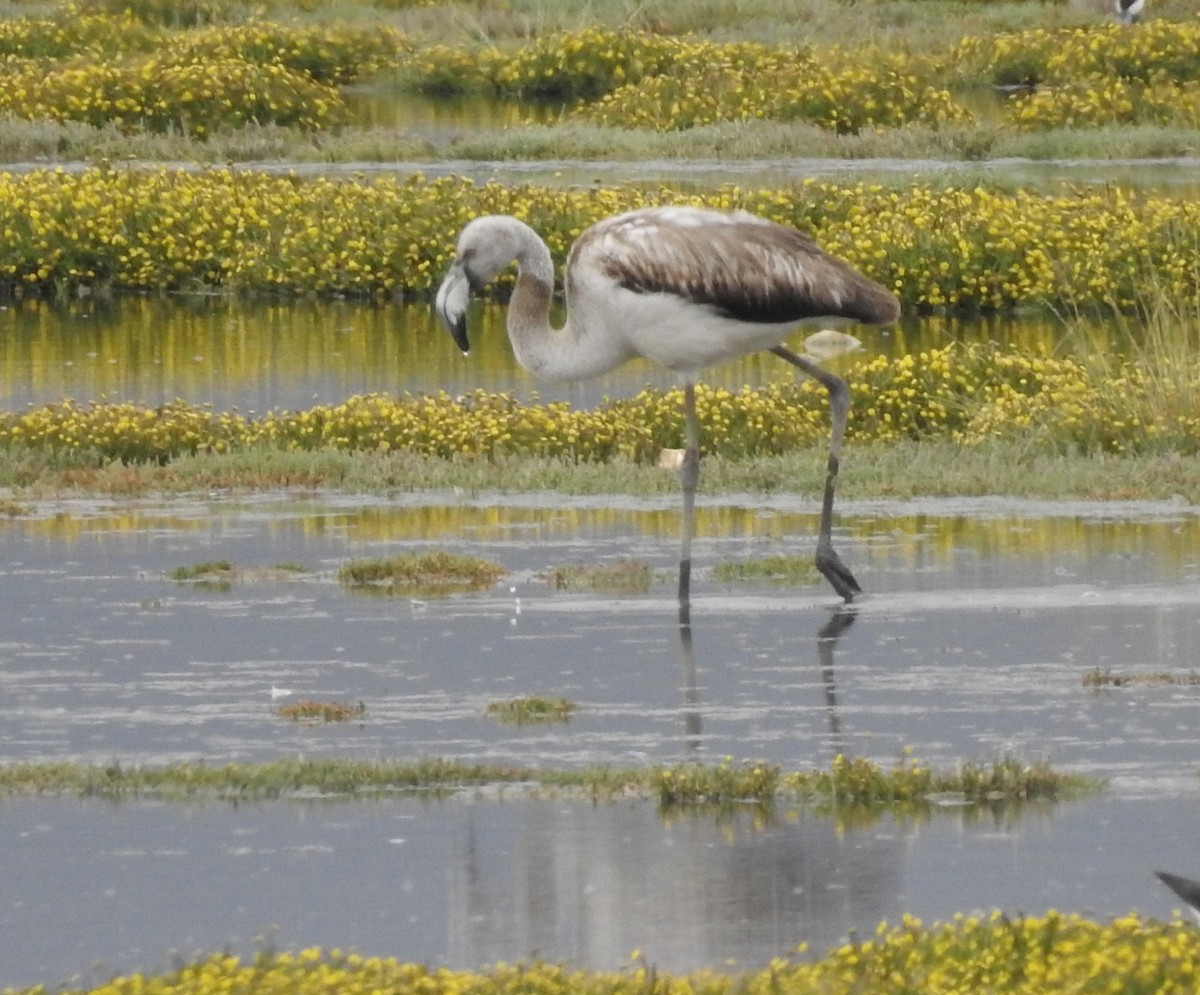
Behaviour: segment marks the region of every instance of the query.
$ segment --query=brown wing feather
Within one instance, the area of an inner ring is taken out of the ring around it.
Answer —
[[[738,320],[757,323],[793,323],[816,317],[843,317],[868,323],[887,323],[898,316],[898,303],[892,294],[842,261],[825,253],[811,237],[797,230],[748,215],[725,215],[717,212],[667,208],[638,211],[608,219],[583,234],[572,253],[585,253],[617,284],[637,293],[670,293]]]

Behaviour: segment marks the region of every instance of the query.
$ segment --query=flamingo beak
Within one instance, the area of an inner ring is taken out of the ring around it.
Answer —
[[[469,352],[466,317],[471,287],[468,275],[461,263],[456,261],[448,271],[439,288],[435,300],[435,311],[464,355]]]

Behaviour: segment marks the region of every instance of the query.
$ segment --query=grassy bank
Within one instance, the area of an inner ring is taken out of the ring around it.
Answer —
[[[0,484],[13,499],[86,491],[126,495],[288,487],[364,493],[426,491],[666,494],[676,490],[675,475],[658,467],[661,451],[683,446],[681,392],[649,388],[634,396],[583,409],[560,403],[525,403],[506,393],[366,395],[308,409],[246,414],[175,402],[150,408],[126,403],[58,403],[0,415]],[[1075,332],[1074,356],[1038,356],[990,345],[950,346],[913,356],[848,359],[843,371],[854,398],[841,477],[842,496],[861,498],[997,494],[1046,497],[1200,499],[1200,436],[1193,400],[1200,389],[1200,364],[1194,356],[1194,309],[1169,307],[1165,297],[1144,315],[1131,356],[1111,355]],[[697,392],[706,492],[819,493],[829,433],[826,398],[813,381],[803,379],[735,391],[701,386]]]
[[[469,457],[446,459],[416,455],[322,450],[314,453],[260,449],[228,454],[187,455],[164,465],[81,462],[33,453],[0,452],[0,485],[8,493],[2,510],[20,515],[24,502],[87,494],[121,497],[198,494],[281,489],[317,489],[364,494],[403,492],[454,492],[468,495],[549,491],[565,495],[623,494],[644,497],[677,495],[679,486],[674,473],[620,459],[603,464],[577,464],[559,459],[515,455],[498,461]],[[839,494],[849,500],[1008,495],[1032,498],[1102,500],[1179,500],[1200,504],[1200,461],[1169,454],[1114,456],[1044,454],[1024,442],[998,440],[969,449],[947,441],[872,443],[851,446],[843,455]],[[817,446],[783,455],[736,460],[713,457],[705,460],[700,485],[701,495],[793,493],[818,499],[824,478],[824,450]]]

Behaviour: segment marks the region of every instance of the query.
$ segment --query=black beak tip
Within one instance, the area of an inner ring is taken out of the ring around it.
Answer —
[[[454,341],[461,351],[465,354],[469,352],[469,342],[467,334],[467,327],[466,316],[462,315],[450,325],[450,333]]]

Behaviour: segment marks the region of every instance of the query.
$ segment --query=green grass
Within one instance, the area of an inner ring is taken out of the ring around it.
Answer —
[[[199,580],[210,580],[216,578],[227,579],[232,572],[233,568],[231,561],[221,559],[177,567],[169,571],[167,575],[169,579],[181,582]]]
[[[554,723],[565,723],[579,707],[567,699],[541,696],[525,696],[512,699],[489,703],[486,709],[486,714],[502,723],[520,725]]]
[[[655,579],[654,573],[646,563],[623,557],[612,561],[589,564],[580,563],[555,566],[540,575],[556,590],[587,590],[631,594],[644,593],[650,589]]]
[[[1160,158],[1192,154],[1198,143],[1194,130],[1136,125],[1023,133],[984,124],[950,125],[935,129],[920,125],[840,136],[812,125],[796,122],[731,122],[668,133],[616,129],[578,123],[488,128],[443,129],[436,137],[376,127],[347,127],[321,138],[277,126],[252,126],[236,130],[223,129],[200,141],[178,134],[126,133],[111,125],[97,128],[75,123],[29,122],[0,117],[0,162],[47,161],[188,161],[212,166],[235,162],[290,162],[310,165],[370,162],[431,162],[447,159],[518,161],[577,159],[596,162],[600,178],[604,162],[652,159],[734,161],[804,158],[847,159],[860,164],[855,175],[876,182],[911,181],[911,173],[862,171],[863,159],[936,159],[960,165],[929,174],[934,183],[961,184],[970,178],[973,164],[985,159],[1067,159]],[[988,171],[989,182],[1003,181],[1003,173]]]
[[[713,580],[726,584],[764,582],[779,584],[804,585],[818,583],[820,575],[811,559],[781,554],[744,561],[728,561],[716,564],[712,569]]]
[[[277,709],[277,715],[299,722],[321,721],[326,723],[337,722],[347,722],[365,717],[366,707],[364,703],[350,704],[334,702],[322,702],[311,699],[284,705]]]
[[[17,516],[32,502],[83,494],[133,497],[166,494],[202,494],[215,490],[250,492],[281,488],[367,494],[399,492],[523,493],[550,491],[567,496],[621,494],[645,497],[677,495],[679,485],[673,473],[619,459],[606,464],[578,464],[529,456],[492,461],[480,458],[442,459],[402,454],[320,451],[309,453],[262,449],[226,455],[208,454],[182,457],[166,465],[77,465],[57,455],[0,450],[0,487],[12,489],[6,497]],[[1048,454],[1030,440],[997,440],[967,448],[943,441],[854,444],[843,452],[839,496],[843,499],[1010,495],[1033,498],[1184,500],[1200,503],[1200,461],[1163,453],[1119,456]],[[820,448],[745,460],[705,459],[701,472],[700,493],[798,494],[816,500],[823,482],[824,454]]]
[[[338,580],[351,589],[430,597],[444,596],[452,593],[485,590],[507,573],[504,567],[481,558],[455,554],[440,550],[353,561],[339,568]]]
[[[627,768],[600,767],[575,770],[540,769],[432,758],[415,761],[307,760],[296,759],[214,766],[191,764],[164,766],[85,765],[69,763],[23,763],[0,765],[0,793],[93,796],[117,799],[137,797],[258,799],[317,793],[333,796],[456,790],[474,786],[518,784],[581,792],[597,798],[618,798],[632,794],[655,798],[667,806],[786,800],[840,807],[923,807],[929,797],[957,793],[965,804],[1068,800],[1100,788],[1100,781],[1056,771],[1044,762],[1025,763],[1009,758],[987,763],[967,763],[940,773],[905,758],[888,770],[866,759],[837,757],[830,768],[789,771],[761,763],[678,764],[665,767]]]

